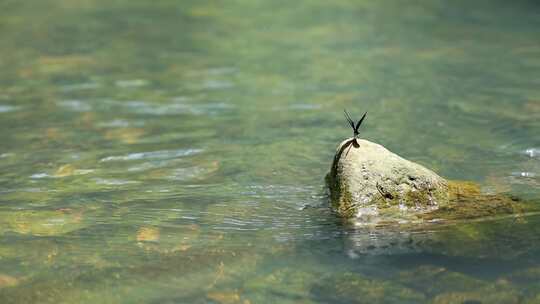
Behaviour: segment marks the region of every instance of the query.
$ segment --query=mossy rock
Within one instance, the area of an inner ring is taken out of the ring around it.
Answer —
[[[359,218],[366,221],[372,220],[383,214],[395,214],[409,209],[417,212],[426,212],[446,203],[447,199],[448,187],[445,180],[422,166],[404,159],[389,151],[381,145],[366,140],[356,139],[348,139],[340,144],[334,159],[330,172],[327,176],[326,180],[329,187],[332,205],[338,214],[345,218]]]
[[[340,217],[362,224],[378,224],[392,222],[405,222],[444,220],[462,220],[524,213],[532,207],[509,194],[483,194],[478,184],[468,181],[448,181],[427,168],[402,158],[378,144],[359,139],[349,139],[342,142],[338,148],[331,169],[326,178],[332,208]]]

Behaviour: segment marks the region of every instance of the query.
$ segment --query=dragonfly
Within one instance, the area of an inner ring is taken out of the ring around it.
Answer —
[[[365,112],[359,121],[355,124],[353,119],[350,116],[348,112],[344,109],[344,114],[347,121],[350,125],[353,130],[353,138],[347,143],[346,144],[348,147],[348,151],[347,149],[346,156],[347,156],[352,146],[353,146],[358,149],[359,145],[359,144],[357,140],[359,137],[359,128],[362,123],[366,117],[367,113],[367,111]]]
[[[357,140],[359,137],[359,128],[368,113],[366,111],[359,121],[355,124],[348,112],[344,109],[345,118],[350,125],[353,130],[353,137],[344,144],[341,147],[334,157],[331,173],[334,177],[336,173],[338,168],[338,163],[345,149],[347,149],[345,156],[346,157],[352,147],[358,148],[360,146]]]

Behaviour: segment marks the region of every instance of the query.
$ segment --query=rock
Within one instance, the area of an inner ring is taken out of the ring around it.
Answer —
[[[346,218],[356,218],[369,222],[378,222],[389,217],[393,218],[405,215],[426,213],[448,204],[449,200],[448,182],[429,169],[400,157],[378,144],[363,139],[347,139],[340,144],[335,155],[331,170],[326,178],[330,191],[332,205],[339,215]]]
[[[330,198],[333,209],[343,218],[356,219],[358,224],[377,224],[401,222],[415,223],[417,221],[459,220],[523,214],[528,211],[539,211],[537,207],[505,193],[495,194],[482,194],[479,184],[468,181],[447,181],[429,169],[400,157],[378,144],[363,139],[346,139],[339,146],[330,171],[325,178],[330,192]]]

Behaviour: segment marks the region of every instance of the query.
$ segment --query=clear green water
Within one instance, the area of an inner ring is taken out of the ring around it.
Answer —
[[[449,178],[477,181],[488,192],[507,192],[540,204],[540,4],[535,1],[415,1],[404,4],[398,1],[227,1],[57,0],[23,1],[0,0],[0,267],[0,303],[510,303],[539,303],[540,295],[540,216],[535,215],[438,225],[370,230],[345,227],[326,207],[323,178],[329,167],[336,144],[351,134],[341,114],[344,107],[356,116],[369,110],[362,135]]]

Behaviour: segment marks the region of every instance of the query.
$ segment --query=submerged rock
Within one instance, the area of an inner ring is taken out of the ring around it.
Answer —
[[[20,280],[18,278],[0,273],[0,289],[6,287],[10,287],[18,285]]]
[[[504,194],[486,195],[482,194],[478,185],[472,182],[448,181],[427,168],[398,156],[380,145],[366,140],[358,139],[348,139],[339,144],[330,172],[326,175],[326,180],[330,193],[330,198],[333,209],[341,216],[345,218],[353,218],[362,223],[382,223],[390,221],[402,221],[450,219],[451,220],[476,218],[504,214],[514,214],[523,210],[523,204],[516,199]]]
[[[435,297],[432,302],[434,304],[443,304],[466,303],[482,303],[505,304],[515,304],[522,303],[520,299],[520,294],[516,290],[498,285],[494,285],[486,288],[467,292],[450,292],[441,294]]]
[[[421,293],[390,281],[375,279],[371,279],[362,275],[350,272],[346,273],[326,276],[322,278],[320,282],[314,284],[311,291],[314,298],[325,303],[360,303],[358,304],[369,303],[424,303],[426,299],[424,294]]]
[[[58,236],[84,228],[88,226],[88,222],[84,221],[84,213],[81,209],[76,211],[68,209],[60,209],[55,211],[49,210],[40,210],[36,211],[28,210],[5,211],[0,212],[0,235],[9,232],[14,232],[22,234],[27,234],[35,236]]]
[[[251,278],[244,283],[243,289],[250,303],[263,303],[268,302],[268,299],[275,299],[275,303],[294,304],[298,303],[307,304],[313,304],[318,303],[311,298],[311,288],[313,284],[321,280],[322,271],[309,271],[298,267],[294,269],[288,267],[286,268],[279,268],[269,273]]]

